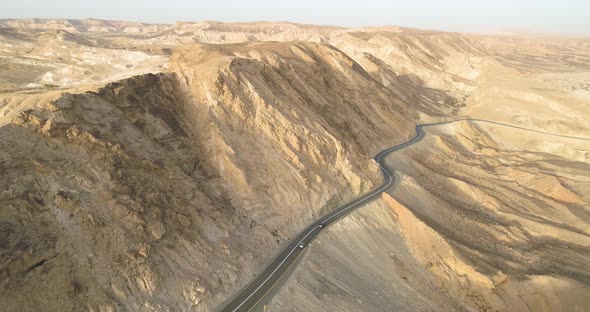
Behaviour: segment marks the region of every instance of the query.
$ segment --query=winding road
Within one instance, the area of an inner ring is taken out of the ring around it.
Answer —
[[[382,151],[375,156],[374,160],[380,165],[384,180],[381,185],[367,193],[343,205],[315,221],[292,239],[255,279],[246,286],[235,296],[226,302],[219,310],[223,312],[230,311],[251,311],[257,308],[261,309],[263,302],[280,286],[279,282],[290,273],[292,268],[303,254],[308,244],[327,226],[335,222],[352,211],[376,199],[385,191],[395,186],[398,182],[392,169],[388,168],[385,163],[385,158],[390,154],[420,141],[425,135],[424,128],[426,127],[449,124],[461,121],[469,121],[493,124],[548,135],[572,139],[590,140],[590,138],[570,136],[541,131],[489,120],[466,118],[455,119],[455,120],[432,123],[419,124],[415,127],[416,135],[408,141]]]

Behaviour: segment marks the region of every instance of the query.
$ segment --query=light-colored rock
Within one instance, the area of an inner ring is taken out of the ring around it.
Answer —
[[[163,224],[158,221],[152,221],[148,223],[147,228],[150,235],[156,240],[160,240],[166,233],[166,229]]]
[[[178,214],[178,220],[180,224],[184,227],[188,227],[187,228],[191,226],[191,222],[186,216],[182,214]]]
[[[588,44],[583,40],[534,39],[444,33],[395,27],[348,29],[294,23],[178,23],[173,25],[84,20],[0,20],[0,301],[8,310],[115,311],[123,306],[130,311],[213,310],[247,283],[310,220],[376,186],[382,179],[377,164],[371,158],[377,151],[410,138],[418,121],[453,118],[456,114],[496,118],[540,129],[583,135],[588,133]],[[415,298],[415,308],[453,310],[456,307],[501,307],[516,302],[506,294],[490,295],[490,291],[520,294],[528,302],[541,298],[552,303],[534,308],[557,307],[554,303],[578,300],[585,293],[578,276],[587,276],[577,257],[584,256],[573,244],[586,244],[582,207],[586,207],[589,191],[579,162],[587,162],[590,149],[566,142],[512,134],[509,130],[490,129],[491,139],[467,124],[447,129],[424,142],[420,155],[406,154],[395,161],[409,178],[402,184],[407,193],[446,194],[441,202],[453,202],[455,194],[469,194],[469,202],[486,206],[485,216],[509,212],[494,188],[479,188],[454,173],[469,173],[501,184],[502,191],[519,199],[510,203],[522,211],[541,216],[552,223],[516,218],[513,210],[511,223],[493,220],[483,228],[485,233],[496,233],[497,247],[546,251],[541,232],[568,243],[565,252],[574,264],[562,265],[561,259],[529,256],[512,261],[519,265],[512,272],[486,267],[490,273],[477,271],[477,266],[443,243],[445,236],[417,219],[393,214],[381,205],[376,218],[371,213],[338,228],[343,234],[311,243],[324,251],[312,257],[311,271],[287,287],[295,297],[281,297],[281,307],[303,293],[310,311],[318,301],[387,311],[389,296],[404,304],[404,298]],[[470,209],[459,218],[450,210],[433,221],[453,220],[453,228],[463,228],[478,223],[470,219]],[[560,264],[553,276],[531,277],[529,283],[518,280],[520,270],[544,271],[552,263]],[[399,205],[430,215],[438,202],[423,204],[413,197]],[[345,250],[371,256],[371,260],[351,258],[349,263],[338,262]],[[440,245],[432,251],[412,229]],[[430,251],[440,258],[430,262],[419,256]],[[526,206],[532,200],[521,191],[549,205]],[[528,300],[522,289],[535,291]],[[337,276],[337,283],[325,271]]]

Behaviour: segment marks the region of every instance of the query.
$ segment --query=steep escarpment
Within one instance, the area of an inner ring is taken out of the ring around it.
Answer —
[[[0,252],[0,298],[3,310],[29,311],[130,310],[186,310],[209,311],[234,294],[257,273],[296,232],[319,215],[380,183],[381,174],[370,157],[380,150],[409,139],[419,121],[449,119],[461,115],[504,121],[539,130],[589,137],[587,41],[557,41],[470,35],[389,27],[352,29],[281,22],[229,24],[210,22],[159,25],[91,20],[31,20],[0,20]],[[276,309],[321,311],[396,310],[556,310],[588,306],[588,167],[588,145],[508,128],[463,123],[431,130],[425,140],[393,156],[389,163],[401,173],[402,181],[398,190],[328,228],[318,241],[313,241],[301,268],[272,303]]]
[[[447,114],[454,113],[464,105],[463,101],[475,87],[473,80],[480,75],[480,65],[486,55],[479,43],[468,35],[396,28],[392,27],[352,29],[324,26],[313,26],[288,23],[229,23],[204,22],[200,23],[178,23],[168,31],[159,35],[158,40],[150,39],[155,42],[159,40],[177,43],[197,42],[210,43],[240,43],[258,41],[305,41],[327,43],[341,50],[363,67],[371,76],[407,102],[429,114]]]
[[[513,309],[534,311],[547,310],[575,310],[588,305],[589,284],[588,247],[590,242],[588,200],[588,158],[574,152],[587,150],[589,142],[544,136],[541,141],[537,134],[519,131],[520,141],[502,139],[501,132],[494,131],[489,135],[485,127],[463,123],[434,129],[424,143],[395,156],[396,166],[405,176],[394,194],[399,202],[408,207],[418,219],[444,241],[442,245],[432,243],[426,230],[423,237],[413,222],[406,220],[402,226],[419,259],[425,263],[432,263],[430,270],[453,295],[460,298],[469,306],[481,309]],[[546,146],[561,144],[562,152],[550,153]],[[421,152],[420,147],[428,144],[435,148],[428,153]],[[446,169],[451,158],[453,162],[453,170]],[[535,141],[543,145],[529,144]]]
[[[223,23],[208,21],[197,23],[177,23],[173,25],[145,25],[130,23],[93,20],[72,21],[68,20],[0,20],[0,38],[4,39],[6,44],[0,44],[0,53],[5,52],[5,78],[0,80],[1,88],[6,90],[69,87],[115,81],[132,75],[165,70],[165,62],[174,47],[185,43],[213,43],[217,44],[278,41],[285,42],[297,41],[318,42],[335,46],[357,62],[373,78],[388,88],[409,105],[416,107],[425,113],[437,115],[455,113],[464,105],[464,100],[474,88],[473,80],[481,74],[480,66],[485,54],[477,40],[467,35],[387,27],[377,28],[347,29],[339,27],[306,25],[284,22],[246,23]]]
[[[356,63],[341,52],[329,46],[309,43],[254,43],[256,44],[190,46],[173,56],[172,65],[184,81],[194,101],[203,102],[211,110],[210,119],[227,118],[244,121],[242,127],[259,133],[258,140],[281,133],[287,138],[283,144],[293,149],[291,157],[296,157],[299,153],[303,158],[308,152],[314,156],[310,159],[300,159],[320,167],[328,154],[321,155],[319,148],[331,145],[333,140],[341,141],[343,147],[359,146],[367,156],[401,138],[411,134],[411,120],[417,118],[416,112],[391,92],[375,81]],[[322,141],[318,138],[306,136],[303,128],[311,129],[327,137],[334,137],[327,141]],[[371,132],[361,131],[370,127]]]
[[[522,311],[578,311],[587,308],[590,291],[588,257],[590,239],[588,201],[588,141],[568,139],[537,134],[503,126],[462,122],[449,125],[427,128],[429,133],[424,140],[391,156],[387,163],[398,171],[401,181],[397,188],[381,200],[350,215],[339,224],[328,229],[311,247],[301,267],[269,307],[288,310],[303,306],[308,310],[327,311],[383,310],[393,307],[401,311],[458,310],[481,311],[513,310]]]
[[[65,94],[45,103],[42,98],[24,107],[12,102],[0,128],[2,180],[1,184],[2,222],[2,300],[9,307],[33,310],[49,299],[60,297],[45,307],[49,310],[109,309],[121,306],[132,310],[155,309],[185,309],[210,310],[248,281],[285,242],[312,218],[380,183],[378,168],[369,158],[377,150],[408,137],[416,116],[400,99],[374,80],[352,60],[333,47],[317,44],[263,44],[189,47],[173,57],[174,73],[144,75],[112,83],[95,91],[78,94]],[[33,301],[21,294],[28,292],[38,293]]]
[[[306,41],[327,43],[341,50],[357,62],[374,78],[411,104],[430,114],[448,114],[456,112],[463,105],[463,101],[475,87],[473,80],[480,75],[480,65],[486,54],[478,41],[468,35],[460,34],[397,28],[393,27],[350,29],[324,26],[314,26],[286,23],[229,23],[203,22],[201,23],[178,23],[167,33],[161,36],[167,40],[176,40],[176,42],[239,43],[257,41]]]
[[[408,102],[429,114],[453,114],[464,105],[463,101],[474,89],[476,85],[474,81],[481,73],[481,63],[485,56],[483,49],[477,41],[466,35],[462,34],[433,32],[409,30],[399,31],[388,28],[351,30],[335,34],[330,39],[330,43],[337,47],[349,55],[362,65],[372,76]]]

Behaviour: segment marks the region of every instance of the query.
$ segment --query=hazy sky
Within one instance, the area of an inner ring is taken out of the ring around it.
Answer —
[[[0,18],[17,18],[36,17],[59,18],[92,18],[126,20],[162,23],[172,23],[179,20],[188,21],[214,20],[227,22],[236,21],[284,20],[312,24],[328,24],[354,27],[363,26],[395,25],[419,28],[425,28],[469,32],[497,32],[502,31],[581,35],[590,36],[590,0],[449,0],[445,1],[427,0],[410,0],[398,1],[376,0],[351,0],[331,1],[309,0],[287,1],[256,0],[246,1],[222,0],[193,1],[185,0],[96,0],[92,1],[72,0],[0,0]]]

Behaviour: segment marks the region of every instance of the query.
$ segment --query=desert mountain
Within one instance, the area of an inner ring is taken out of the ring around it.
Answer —
[[[379,151],[412,138],[415,124],[467,116],[507,123],[538,132],[468,121],[427,128],[428,135],[420,142],[392,155],[387,162],[401,176],[399,186],[364,208],[349,215],[323,232],[269,306],[278,310],[343,311],[374,310],[569,311],[588,307],[590,269],[588,265],[589,206],[588,171],[590,146],[584,141],[548,135],[590,136],[590,98],[587,41],[471,35],[390,27],[353,29],[278,22],[228,24],[209,22],[163,25],[93,20],[0,20],[0,296],[7,311],[80,311],[118,311],[214,310],[248,283],[296,233],[316,218],[381,183],[381,171],[371,158]]]

